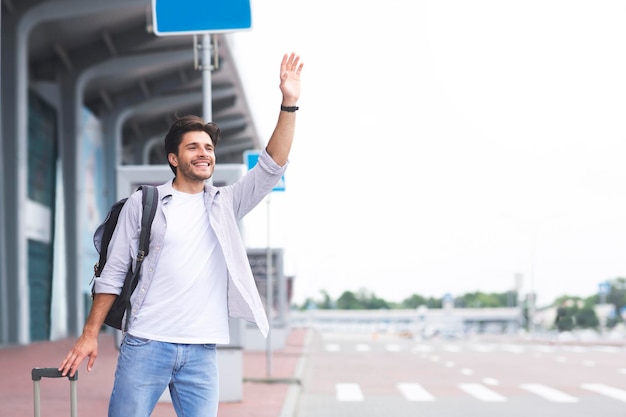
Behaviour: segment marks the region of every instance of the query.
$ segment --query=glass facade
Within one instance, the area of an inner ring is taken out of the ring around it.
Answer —
[[[38,208],[27,212],[26,224],[29,230],[42,230],[46,232],[30,234],[28,241],[28,277],[30,298],[29,302],[30,310],[30,333],[32,341],[48,340],[50,333],[50,322],[52,287],[53,263],[54,209],[55,196],[57,149],[57,113],[54,108],[35,94],[30,92],[29,98],[27,176],[29,205]]]

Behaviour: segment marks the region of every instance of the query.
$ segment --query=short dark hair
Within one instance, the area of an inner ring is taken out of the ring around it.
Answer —
[[[178,148],[185,133],[193,131],[204,131],[209,135],[213,143],[213,146],[216,146],[219,139],[220,129],[217,124],[211,122],[207,123],[200,117],[193,115],[181,116],[171,125],[169,130],[164,139],[164,146],[166,157],[171,153],[173,153],[178,156]],[[169,164],[172,171],[176,175],[176,167]]]

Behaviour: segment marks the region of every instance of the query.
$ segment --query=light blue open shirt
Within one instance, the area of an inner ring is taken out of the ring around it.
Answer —
[[[237,223],[270,193],[286,170],[287,164],[281,167],[263,150],[260,155],[256,166],[250,170],[236,184],[220,187],[216,187],[207,183],[204,192],[204,201],[210,224],[216,235],[224,255],[228,273],[228,304],[229,316],[244,319],[255,323],[265,337],[269,330],[268,321],[256,286]],[[95,293],[119,294],[130,263],[136,259],[138,246],[142,213],[141,192],[136,192],[131,195],[120,213],[118,223],[110,242],[107,262],[100,277],[95,280]],[[139,283],[131,298],[132,306],[130,324],[141,308],[158,264],[160,249],[163,245],[167,225],[163,207],[170,201],[172,194],[172,180],[157,187],[159,195],[159,206],[152,226],[149,253],[144,259]]]

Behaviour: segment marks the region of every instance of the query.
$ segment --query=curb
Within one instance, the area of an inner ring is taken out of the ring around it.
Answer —
[[[306,334],[303,351],[296,368],[294,377],[294,381],[298,381],[289,386],[283,406],[279,417],[296,417],[296,410],[302,387],[302,379],[306,365],[308,360],[309,348],[313,334],[310,328]]]

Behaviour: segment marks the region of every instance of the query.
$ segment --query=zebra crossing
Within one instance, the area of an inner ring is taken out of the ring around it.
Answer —
[[[573,404],[578,403],[585,397],[596,395],[626,404],[626,383],[613,386],[596,382],[573,385],[568,390],[574,392],[566,392],[544,383],[530,382],[508,384],[504,390],[496,378],[485,377],[477,382],[455,383],[452,395],[449,391],[443,393],[436,388],[410,381],[390,382],[388,386],[394,384],[393,391],[406,402],[432,402],[441,401],[451,395],[463,396],[487,403],[501,403],[509,401],[513,396],[529,395],[550,403]],[[370,354],[374,352],[416,354],[429,361],[436,362],[447,368],[458,367],[459,372],[465,376],[475,376],[475,372],[471,369],[460,366],[449,356],[444,360],[444,353],[474,352],[487,354],[497,352],[516,355],[529,352],[535,354],[553,353],[557,363],[565,361],[564,352],[583,353],[588,352],[623,353],[624,349],[620,347],[595,346],[573,347],[563,346],[499,344],[439,344],[417,343],[387,343],[360,341],[356,343],[338,343],[328,342],[323,345],[323,350],[330,354],[347,353]],[[366,402],[368,393],[356,382],[345,381],[334,384],[336,402]],[[591,368],[597,365],[593,360],[585,359],[579,365]],[[626,368],[617,369],[617,374],[626,374]],[[369,392],[371,397],[377,394]]]
[[[550,402],[557,403],[579,403],[580,398],[548,386],[536,383],[519,384],[520,389]],[[461,392],[479,401],[486,402],[506,402],[508,398],[494,389],[483,384],[477,383],[462,383],[457,385]],[[418,383],[403,382],[396,385],[397,392],[408,402],[435,402],[439,399],[425,387]],[[366,400],[366,396],[358,383],[351,383],[344,382],[335,384],[336,401],[341,402],[362,402]],[[580,388],[586,391],[600,395],[608,398],[626,403],[626,390],[603,384],[591,383],[589,384],[581,384]]]

